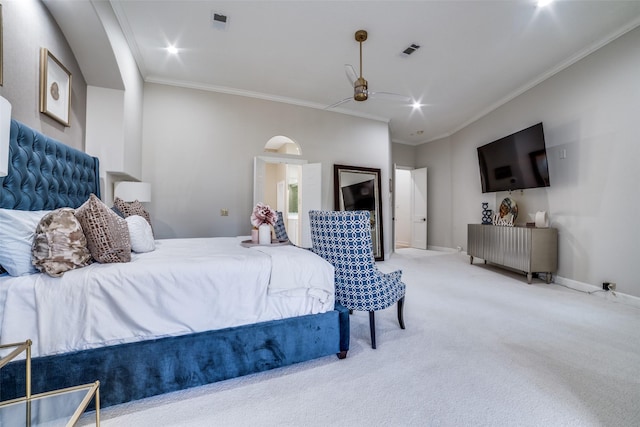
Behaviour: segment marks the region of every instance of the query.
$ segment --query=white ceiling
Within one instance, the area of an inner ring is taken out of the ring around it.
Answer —
[[[324,108],[354,94],[344,73],[345,63],[359,69],[359,46],[354,37],[355,30],[364,29],[370,34],[363,46],[363,77],[369,81],[369,91],[391,92],[409,96],[426,105],[418,111],[399,101],[376,97],[363,102],[350,101],[333,110],[390,121],[392,141],[414,144],[429,141],[452,133],[608,42],[640,24],[640,1],[597,1],[559,0],[545,8],[538,8],[533,0],[461,1],[229,1],[111,0],[112,5],[145,80],[270,99],[318,108]],[[227,27],[212,24],[213,12],[228,16]],[[422,46],[411,56],[402,55],[402,51],[412,43]],[[179,48],[179,55],[170,55],[165,49],[170,43]],[[89,60],[78,58],[84,75]],[[45,0],[49,6],[64,0]],[[86,45],[87,34],[80,34],[81,38]],[[70,33],[60,21],[68,39]],[[73,48],[79,41],[69,40]]]

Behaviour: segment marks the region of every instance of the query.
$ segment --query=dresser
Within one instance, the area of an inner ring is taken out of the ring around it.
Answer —
[[[470,263],[473,263],[474,258],[480,258],[487,262],[526,273],[528,283],[531,283],[533,273],[546,273],[546,282],[550,283],[552,274],[557,271],[558,257],[558,230],[554,228],[515,227],[474,224],[468,224],[467,252],[470,257]]]

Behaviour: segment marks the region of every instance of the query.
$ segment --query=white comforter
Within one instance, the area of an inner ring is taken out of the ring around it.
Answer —
[[[156,241],[156,251],[132,256],[132,262],[120,264],[96,264],[66,273],[60,279],[41,274],[19,277],[0,277],[0,345],[32,339],[34,357],[145,339],[217,329],[332,310],[334,305],[334,285],[333,266],[309,251],[290,246],[244,248],[240,244],[241,238],[208,238],[204,239],[169,239]]]

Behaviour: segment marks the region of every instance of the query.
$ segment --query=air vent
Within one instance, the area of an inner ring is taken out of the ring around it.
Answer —
[[[211,15],[212,19],[212,26],[217,29],[224,30],[226,30],[228,23],[229,19],[228,16],[218,12],[212,11]]]
[[[416,50],[420,48],[420,45],[414,44],[412,44],[404,50],[403,51],[402,53],[408,56],[409,55],[413,54]]]

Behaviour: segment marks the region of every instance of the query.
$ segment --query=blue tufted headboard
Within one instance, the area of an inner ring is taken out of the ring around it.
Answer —
[[[98,159],[46,136],[13,119],[10,130],[9,164],[8,175],[0,179],[0,208],[23,210],[50,210],[62,207],[77,208],[88,199],[91,192],[100,197],[99,164]]]

